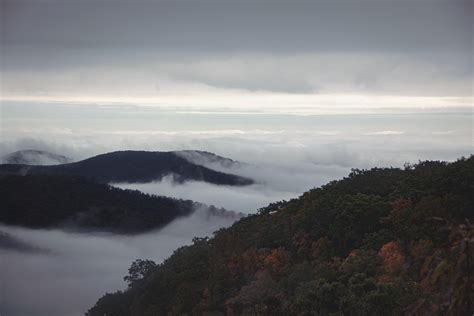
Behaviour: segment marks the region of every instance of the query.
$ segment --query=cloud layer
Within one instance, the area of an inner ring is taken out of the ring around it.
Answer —
[[[215,217],[208,218],[205,213],[198,211],[189,217],[176,220],[161,230],[136,236],[121,236],[109,234],[87,234],[71,233],[55,230],[31,230],[0,225],[0,230],[42,249],[47,249],[47,252],[20,252],[1,249],[0,276],[2,282],[0,300],[1,311],[7,315],[35,316],[39,315],[62,316],[82,316],[103,294],[126,288],[123,279],[132,261],[139,258],[148,258],[160,263],[177,248],[190,243],[194,236],[202,237],[211,235],[213,231],[231,224],[232,219]]]
[[[96,101],[106,98],[110,101],[133,100],[137,103],[144,101],[159,103],[178,102],[188,104],[205,103],[209,106],[223,106],[236,95],[262,102],[257,92],[265,92],[274,100],[278,99],[287,107],[294,106],[291,94],[301,94],[306,97],[316,94],[328,95],[443,96],[472,97],[472,2],[464,0],[404,1],[302,1],[298,2],[198,1],[140,1],[132,3],[123,1],[72,1],[4,0],[2,4],[1,62],[2,76],[2,98],[57,100],[78,99]]]

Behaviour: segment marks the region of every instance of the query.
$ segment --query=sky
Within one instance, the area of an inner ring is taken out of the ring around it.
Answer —
[[[356,113],[386,109],[409,111],[431,108],[472,108],[473,70],[473,1],[445,0],[406,0],[266,1],[209,1],[1,0],[1,100],[40,102],[64,102],[84,104],[127,104],[177,108],[188,111],[222,111],[288,113]]]

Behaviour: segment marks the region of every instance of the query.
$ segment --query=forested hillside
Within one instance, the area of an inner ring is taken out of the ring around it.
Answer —
[[[299,199],[271,204],[254,215],[242,219],[230,228],[219,230],[212,239],[195,239],[193,245],[182,247],[163,263],[156,266],[149,261],[137,261],[130,267],[130,274],[125,279],[130,284],[127,291],[104,295],[89,311],[89,315],[274,315],[446,315],[471,315],[474,300],[472,287],[474,190],[474,157],[451,163],[428,161],[401,169],[390,168],[366,170],[355,170],[346,178],[306,192]]]
[[[192,163],[186,159],[172,152],[123,151],[119,151],[100,155],[77,162],[51,166],[33,166],[17,164],[8,164],[0,165],[0,174],[13,174],[17,175],[32,174],[61,174],[83,176],[99,182],[119,182],[142,183],[161,180],[164,176],[173,175],[176,182],[182,182],[190,180],[202,181],[214,184],[225,185],[248,185],[253,183],[253,180],[236,175],[220,172]]]
[[[136,191],[120,189],[75,176],[57,175],[38,175],[16,176],[0,176],[0,199],[1,203],[0,222],[9,225],[15,225],[33,228],[46,228],[61,227],[108,231],[119,233],[137,233],[161,227],[177,217],[191,214],[201,204],[188,200],[181,200],[160,196],[152,196]]]

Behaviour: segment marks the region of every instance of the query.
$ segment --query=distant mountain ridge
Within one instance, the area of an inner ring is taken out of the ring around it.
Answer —
[[[172,174],[175,182],[182,182],[191,180],[200,181],[221,185],[234,185],[239,186],[252,184],[254,180],[236,175],[213,170],[201,165],[193,163],[177,154],[173,152],[123,151],[117,151],[96,156],[77,162],[51,166],[32,166],[24,164],[6,164],[0,165],[0,174],[12,174],[16,175],[37,174],[64,174],[81,176],[105,183],[118,182],[141,183],[156,181],[161,180],[163,177]]]
[[[124,190],[89,180],[82,177],[67,175],[32,175],[20,176],[8,175],[0,177],[0,199],[2,203],[2,212],[0,212],[0,222],[9,225],[21,226],[31,228],[61,228],[110,232],[124,234],[134,234],[144,232],[162,227],[178,217],[187,216],[203,208],[205,217],[240,218],[242,214],[213,207],[189,200],[184,200],[145,194],[138,191]],[[6,241],[13,244],[3,236]]]
[[[39,150],[28,149],[26,150],[20,150],[6,155],[1,158],[0,161],[5,164],[13,164],[36,165],[53,165],[69,163],[73,161],[71,158],[61,155],[45,151]]]

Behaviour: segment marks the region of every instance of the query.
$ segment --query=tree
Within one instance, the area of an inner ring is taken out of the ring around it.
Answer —
[[[155,262],[151,260],[145,259],[146,260],[138,259],[133,262],[128,270],[129,274],[123,278],[128,283],[128,287],[133,287],[137,282],[141,280],[146,276],[157,266]]]

